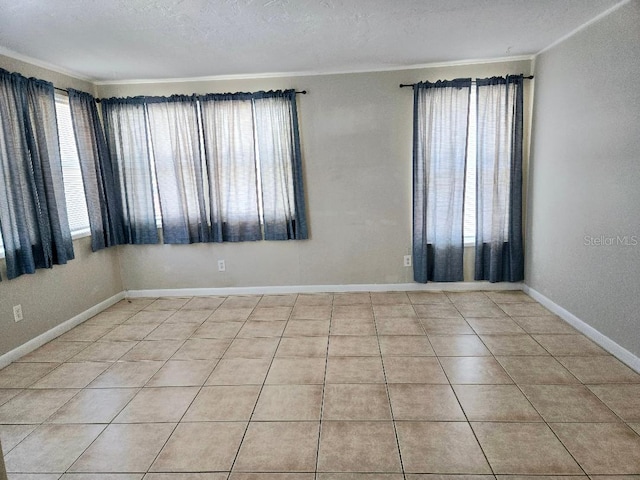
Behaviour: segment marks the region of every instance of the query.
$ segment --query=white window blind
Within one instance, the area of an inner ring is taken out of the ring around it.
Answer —
[[[80,166],[68,99],[65,95],[56,94],[56,109],[64,184],[66,204],[70,229],[72,234],[80,235],[84,233],[89,233],[89,220]]]
[[[465,182],[465,190],[463,228],[464,241],[465,245],[471,244],[475,244],[476,226],[476,149],[477,127],[476,110],[477,112],[476,90],[475,85],[472,85],[470,97],[470,103],[468,125],[467,154],[467,162]]]

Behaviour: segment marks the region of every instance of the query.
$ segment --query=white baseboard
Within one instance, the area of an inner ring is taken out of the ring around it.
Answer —
[[[589,325],[585,322],[544,295],[524,284],[523,291],[551,311],[617,358],[635,371],[640,373],[640,358],[624,348],[608,337]]]
[[[113,296],[88,309],[68,320],[56,326],[1,356],[0,357],[0,369],[6,366],[50,341],[65,333],[73,328],[106,309],[112,305],[125,298],[125,292],[121,292]]]
[[[244,295],[306,293],[323,293],[405,291],[465,291],[482,290],[489,291],[522,290],[631,368],[640,373],[640,358],[545,296],[537,291],[522,283],[456,282],[432,282],[425,284],[412,283],[402,284],[367,284],[321,285],[266,286],[246,287],[198,288],[133,290],[123,291],[105,300],[10,351],[0,356],[0,369],[4,367],[59,336],[125,298],[153,297],[210,296]]]
[[[334,285],[302,285],[280,286],[233,287],[211,288],[158,289],[130,290],[125,291],[127,298],[152,297],[175,297],[208,296],[247,295],[278,294],[311,293],[333,293],[354,292],[417,291],[447,291],[498,290],[522,290],[523,283],[492,283],[484,281],[472,282],[432,282],[425,284],[414,283],[398,284],[356,284]]]

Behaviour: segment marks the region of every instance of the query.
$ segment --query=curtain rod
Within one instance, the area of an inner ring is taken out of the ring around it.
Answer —
[[[68,89],[57,87],[54,86],[54,89],[58,91],[68,93]],[[301,91],[295,91],[295,94],[299,94],[306,95],[307,93],[306,89]],[[101,100],[100,98],[96,98],[95,101],[99,103]]]
[[[409,87],[413,87],[417,84],[400,84],[399,86],[400,88]],[[528,76],[524,76],[523,79],[532,79],[535,77],[532,75]],[[476,83],[475,79],[470,82],[473,84],[475,84]]]

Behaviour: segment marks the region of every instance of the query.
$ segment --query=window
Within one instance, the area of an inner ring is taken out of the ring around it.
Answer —
[[[64,185],[68,219],[71,232],[74,238],[89,235],[89,219],[76,143],[71,118],[68,97],[64,95],[56,94],[56,111]]]
[[[470,78],[434,82],[421,82],[414,85],[414,191],[413,226],[414,278],[417,282],[438,281],[461,281],[464,277],[464,246],[475,245],[475,280],[518,281],[523,279],[522,206],[522,75],[476,79],[475,84]]]
[[[301,161],[294,90],[288,91],[160,97],[103,100],[102,105],[106,136],[119,167],[122,202],[126,206],[124,222],[128,236],[126,243],[157,243],[157,226],[162,226],[163,242],[171,244],[206,242],[307,239],[307,232],[301,170]]]
[[[58,129],[65,196],[69,224],[72,235],[76,238],[89,235],[89,221],[79,161],[71,119],[68,98],[64,95],[56,94],[56,116]],[[1,233],[0,234],[0,258],[4,256],[4,246]]]

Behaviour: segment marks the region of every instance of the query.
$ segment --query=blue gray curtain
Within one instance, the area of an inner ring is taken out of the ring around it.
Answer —
[[[256,139],[257,141],[264,224],[264,238],[268,240],[307,239],[307,228],[301,164],[301,159],[295,91],[290,90],[285,92],[257,93],[254,100]]]
[[[477,79],[477,217],[475,279],[493,282],[508,281],[512,282],[524,280],[522,209],[522,146],[523,124],[523,76],[519,75],[502,78]]]
[[[124,243],[122,204],[118,179],[111,163],[104,133],[98,114],[95,99],[87,93],[69,89],[69,104],[81,169],[90,225],[92,250],[97,251],[104,248]]]
[[[164,243],[179,243],[300,239],[308,239],[295,91],[283,91],[192,96],[114,98],[102,101],[103,116],[115,186],[121,193],[121,214],[125,243],[154,243],[158,242],[154,191],[157,192]]]
[[[0,69],[0,228],[4,245],[8,278],[14,278],[26,273],[34,273],[37,268],[50,268],[55,264],[64,264],[75,257],[67,217],[55,107],[54,87],[51,83],[25,77]]]
[[[253,99],[251,94],[211,94],[199,97],[202,115],[204,142],[209,182],[209,197],[211,208],[211,223],[214,241],[249,241],[262,239],[258,198],[257,170],[254,131]]]
[[[203,173],[203,159],[200,149],[198,106],[195,96],[184,96],[177,95],[169,97],[146,97],[147,112],[149,117],[149,130],[158,188],[161,211],[164,243],[181,244],[210,241],[210,229],[208,225],[208,210],[205,196],[206,186],[206,179]]]
[[[210,220],[213,241],[231,241],[304,239],[308,237],[301,167],[301,160],[295,99],[295,91],[226,94],[211,94],[197,97],[200,103],[208,180],[208,194],[210,206]]]
[[[123,215],[124,243],[131,244],[153,244],[159,241],[155,215],[154,190],[149,144],[148,126],[144,97],[121,99],[113,98],[102,101],[103,120],[108,143],[111,162],[120,187]]]
[[[414,134],[413,157],[413,243],[414,277],[416,282],[425,283],[429,281],[463,281],[463,219],[468,117],[471,79],[458,79],[453,81],[423,82],[414,85]]]

